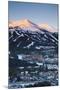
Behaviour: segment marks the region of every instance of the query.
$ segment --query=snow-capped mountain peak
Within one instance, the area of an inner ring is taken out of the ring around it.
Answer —
[[[26,30],[31,31],[37,31],[43,33],[44,31],[53,32],[57,32],[57,30],[53,27],[47,24],[39,24],[41,25],[37,24],[36,24],[31,21],[27,19],[23,19],[21,20],[13,21],[9,21],[9,27],[12,27],[13,29],[17,27],[20,29],[18,30],[23,29],[25,32]]]
[[[23,20],[11,21],[9,23],[9,28],[10,26],[13,27],[20,26],[22,29],[22,27],[26,27],[30,26],[30,24],[27,19],[25,19]]]
[[[9,22],[9,27],[16,28],[14,27],[18,27],[26,31],[26,30],[31,31],[40,31],[40,27],[38,25],[27,19],[23,19],[25,20],[12,21]],[[43,32],[43,31],[42,30],[42,32]]]

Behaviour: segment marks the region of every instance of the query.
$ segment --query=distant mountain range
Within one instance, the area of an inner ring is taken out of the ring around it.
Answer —
[[[58,44],[58,32],[54,32],[55,30],[51,27],[47,25],[38,25],[34,23],[29,20],[25,19],[26,20],[16,21],[10,21],[9,24],[9,47],[10,49],[15,48],[31,49],[39,49],[40,51],[41,48],[45,48],[45,46],[47,46],[52,47],[50,46],[56,47]]]
[[[30,21],[30,20],[25,19],[23,20],[13,21],[9,21],[9,27],[14,28],[18,27],[23,29],[28,30],[26,29],[30,30],[30,28],[34,31],[39,30],[39,27],[41,29],[45,29],[50,32],[56,32],[57,31],[54,27],[50,26],[47,24],[36,24]],[[38,29],[37,30],[37,28],[38,28]]]

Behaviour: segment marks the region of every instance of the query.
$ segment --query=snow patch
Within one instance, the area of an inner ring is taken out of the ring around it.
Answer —
[[[17,55],[19,60],[22,59],[22,55]]]
[[[42,48],[39,46],[38,48],[37,46],[34,48],[38,49]]]
[[[28,48],[31,46],[33,46],[34,42],[30,43],[27,47]]]
[[[41,65],[43,65],[43,63],[37,63],[39,62],[35,63],[40,66]]]

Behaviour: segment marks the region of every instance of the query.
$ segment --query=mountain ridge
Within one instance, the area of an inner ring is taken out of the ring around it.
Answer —
[[[51,26],[50,26],[47,24],[39,24],[41,25],[37,24],[36,24],[31,21],[27,19],[22,19],[24,20],[11,21],[9,21],[9,25],[8,23],[9,28],[18,28],[16,27],[26,30],[28,29],[29,31],[29,29],[35,31],[39,31],[39,29],[43,30],[43,29],[50,32],[55,32],[57,30]]]

